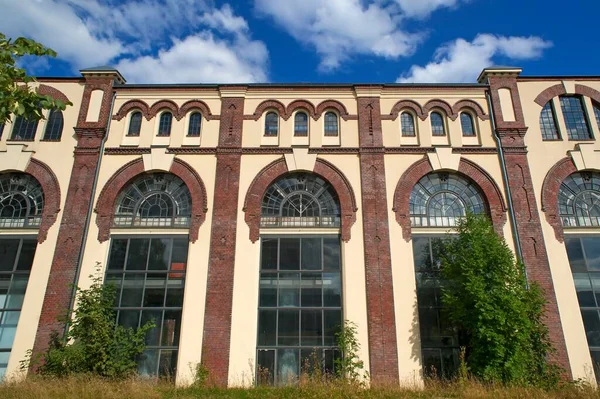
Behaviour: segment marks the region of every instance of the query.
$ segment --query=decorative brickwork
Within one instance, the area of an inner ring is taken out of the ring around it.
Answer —
[[[373,383],[397,383],[399,377],[394,299],[386,187],[384,155],[381,150],[383,143],[381,121],[380,101],[378,97],[361,97],[357,98],[358,108],[361,187],[366,285],[368,327],[369,339],[370,375]]]
[[[340,102],[336,100],[328,99],[330,100],[325,100],[318,104],[316,108],[316,119],[319,119],[324,112],[328,109],[335,109],[343,120],[348,120],[352,116],[348,114],[345,106]]]
[[[575,93],[584,96],[589,97],[593,100],[598,103],[600,103],[600,93],[599,91],[587,86],[578,84],[575,84]]]
[[[564,232],[561,220],[559,215],[558,198],[559,189],[565,178],[577,171],[576,167],[570,157],[565,157],[556,163],[550,170],[545,177],[542,189],[541,200],[542,210],[545,214],[546,219],[553,229],[557,240],[562,243],[564,240]]]
[[[200,111],[203,118],[207,120],[217,119],[219,118],[212,114],[208,105],[203,101],[196,99],[185,102],[179,109],[177,115],[177,120],[180,120],[189,112],[196,109]]]
[[[490,216],[496,232],[501,235],[503,234],[503,228],[507,218],[506,211],[506,206],[499,187],[490,175],[485,170],[475,163],[465,158],[461,158],[459,164],[458,172],[462,174],[477,184],[485,196],[487,203]],[[402,175],[396,187],[394,198],[394,203],[393,210],[396,215],[396,220],[402,228],[403,234],[403,238],[408,242],[412,237],[409,206],[411,193],[415,185],[420,179],[433,171],[430,162],[426,156],[409,167]]]
[[[146,120],[150,120],[149,107],[147,103],[142,100],[129,100],[122,105],[119,109],[117,113],[111,117],[115,120],[122,120],[127,114],[133,110],[140,110],[146,119]]]
[[[317,120],[316,110],[314,104],[307,100],[300,99],[291,102],[286,108],[286,113],[288,116],[288,118],[291,117],[296,110],[301,109],[307,112],[313,119],[313,120]]]
[[[133,180],[145,172],[144,166],[142,158],[138,158],[130,161],[113,174],[101,191],[97,201],[95,211],[97,215],[96,219],[96,223],[98,227],[98,238],[99,242],[104,242],[110,238],[110,230],[113,224],[114,216],[116,210],[118,197],[122,190]],[[203,181],[195,170],[188,164],[180,159],[175,158],[169,172],[180,178],[186,185],[190,192],[192,199],[192,210],[191,221],[189,231],[189,238],[190,242],[195,242],[198,237],[199,228],[204,221],[207,208],[206,190]]]
[[[427,114],[424,113],[421,105],[416,102],[412,100],[400,100],[393,106],[389,115],[382,115],[382,119],[387,120],[396,120],[401,111],[407,108],[413,110],[416,116],[424,120],[427,118]]]
[[[486,114],[484,110],[480,104],[474,101],[468,99],[464,99],[455,103],[452,107],[452,111],[454,115],[458,115],[462,109],[468,108],[477,115],[480,120],[489,120],[490,118],[488,114]]]
[[[219,145],[217,153],[216,180],[218,185],[215,190],[210,246],[202,352],[202,364],[208,369],[211,382],[217,385],[226,386],[228,381],[231,332],[233,289],[237,224],[240,169],[244,98],[238,97],[226,97],[222,99],[221,114],[221,121],[219,133]]]
[[[245,119],[255,120],[256,121],[260,119],[262,115],[266,110],[273,109],[277,110],[278,114],[282,119],[287,120],[289,117],[286,112],[286,108],[279,100],[270,99],[262,102],[258,105],[256,109],[252,115],[245,115],[244,118]]]
[[[452,120],[456,119],[458,115],[453,112],[452,108],[446,101],[438,99],[434,99],[427,102],[423,107],[423,115],[419,117],[424,120],[428,117],[430,112],[435,108],[441,109],[445,112],[446,116]]]
[[[59,100],[66,103],[70,101],[66,95],[61,91],[53,87],[44,84],[40,84],[38,88],[37,89],[37,93],[40,95],[47,95],[51,97],[56,100]]]
[[[566,94],[565,86],[561,83],[552,86],[548,88],[543,91],[535,98],[534,102],[543,107],[549,101],[553,98],[557,96]]]
[[[178,107],[176,103],[170,100],[159,100],[152,105],[149,110],[148,113],[149,118],[153,118],[160,112],[164,110],[169,110],[178,121],[182,118],[178,114]]]

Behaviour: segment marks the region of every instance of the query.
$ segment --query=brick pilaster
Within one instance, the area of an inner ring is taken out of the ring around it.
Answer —
[[[219,133],[219,145],[217,149],[217,160],[210,249],[202,354],[202,364],[208,368],[211,382],[221,386],[226,386],[228,380],[232,311],[235,253],[238,207],[239,185],[244,97],[223,97],[221,109],[221,121]]]
[[[388,210],[385,175],[384,152],[382,138],[380,102],[379,97],[359,97],[357,101],[358,105],[361,187],[366,277],[366,286],[370,365],[370,374],[373,382],[397,382],[399,377],[398,364],[395,314],[389,232]]]

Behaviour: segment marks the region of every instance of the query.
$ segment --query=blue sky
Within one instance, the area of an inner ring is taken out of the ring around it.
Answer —
[[[600,75],[600,55],[596,29],[600,12],[600,0],[547,1],[515,0],[254,0],[222,1],[198,0],[1,0],[0,31],[11,37],[28,36],[58,51],[58,59],[26,60],[22,63],[36,76],[78,76],[78,69],[108,64],[119,69],[129,83],[340,82],[474,82],[482,68],[492,65],[511,65],[523,67],[525,75]]]

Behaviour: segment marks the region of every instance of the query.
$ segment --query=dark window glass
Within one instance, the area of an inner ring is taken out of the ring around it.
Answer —
[[[159,123],[158,136],[169,136],[171,132],[172,118],[172,114],[169,112],[163,112],[160,117]]]
[[[325,114],[324,125],[324,132],[325,136],[338,136],[339,132],[338,117],[336,113],[332,112],[326,112]]]
[[[556,140],[560,138],[558,132],[555,113],[552,101],[549,101],[543,108],[540,115],[540,126],[543,140]]]
[[[37,244],[37,240],[33,238],[2,238],[0,242],[0,380],[4,377],[16,332],[31,270]]]
[[[5,127],[4,123],[0,123],[0,140],[2,137],[3,131],[4,129],[4,125]]]
[[[304,112],[298,112],[295,114],[294,121],[294,134],[297,136],[306,136],[308,133],[308,114]]]
[[[130,136],[139,136],[141,131],[142,117],[142,113],[139,111],[135,111],[137,112],[132,113],[130,118],[128,131],[127,135]]]
[[[60,140],[62,135],[63,126],[64,124],[62,111],[56,109],[52,109],[49,114],[45,129],[43,140],[56,141]]]
[[[566,126],[569,139],[576,140],[583,140],[592,138],[591,131],[590,131],[583,107],[582,100],[580,97],[568,96],[560,96],[560,102],[562,111]]]
[[[463,136],[475,136],[475,131],[474,122],[472,116],[468,113],[463,111],[460,115],[460,119],[462,131]]]
[[[195,112],[190,115],[189,119],[188,136],[196,136],[194,137],[200,136],[202,115],[198,112]]]
[[[143,375],[156,376],[174,376],[178,350],[188,249],[188,236],[179,237],[112,238],[105,282],[117,285],[117,297],[115,308],[118,323],[126,327],[137,328],[152,320],[156,326],[149,331],[146,336],[147,349],[138,361],[138,372]]]
[[[29,174],[21,173],[8,173],[0,175],[0,228],[37,228],[41,223],[44,205],[44,195],[41,186],[38,181]]]
[[[15,120],[12,132],[11,140],[20,141],[32,141],[34,140],[38,125],[38,120],[31,119],[27,119],[21,116],[17,116]]]
[[[409,137],[414,137],[416,133],[415,126],[414,118],[412,114],[408,112],[403,112],[401,115],[401,128],[402,136]]]
[[[559,189],[558,198],[559,211],[562,223],[564,227],[596,227],[600,226],[600,173],[596,172],[577,172],[567,177],[562,183]]]
[[[431,127],[433,136],[444,136],[446,135],[444,122],[443,118],[441,114],[437,112],[432,112],[430,115]]]
[[[264,135],[267,136],[276,136],[278,135],[279,127],[279,116],[274,112],[269,112],[266,114],[265,121],[265,128]]]
[[[593,106],[594,114],[598,127],[599,131],[600,129],[600,105],[596,103],[593,103]],[[0,125],[0,139],[1,137],[2,131],[2,127]]]
[[[339,259],[340,245],[339,236],[302,236],[298,237],[261,237],[261,268],[259,295],[257,358],[257,381],[282,384],[296,381],[300,368],[306,366],[307,359],[311,362],[318,361],[322,369],[328,367],[333,371],[333,362],[337,355],[335,333],[340,331],[342,323],[342,297],[341,270]],[[330,253],[325,257],[324,252]]]

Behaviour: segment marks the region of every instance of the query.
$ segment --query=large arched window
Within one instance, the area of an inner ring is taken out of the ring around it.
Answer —
[[[44,205],[44,195],[41,186],[37,180],[28,174],[20,173],[8,173],[0,176],[0,228],[38,228],[41,222]]]
[[[158,136],[170,136],[173,115],[169,112],[163,112],[160,117],[159,124],[158,132]]]
[[[600,173],[596,172],[582,172],[580,173],[575,173],[567,177],[560,186],[558,196],[560,217],[564,227],[600,227]]]
[[[267,190],[263,198],[261,216],[261,227],[340,227],[341,213],[338,198],[332,187],[324,180],[313,174],[296,173],[285,176],[274,183]]]
[[[402,112],[401,117],[401,132],[402,136],[407,137],[414,137],[416,134],[415,124],[413,115],[411,113],[404,111],[406,112]]]
[[[58,109],[52,109],[49,114],[44,133],[43,140],[56,141],[61,139],[64,122],[63,117],[62,111]]]
[[[308,114],[305,112],[300,111],[295,114],[294,121],[294,135],[297,136],[306,136],[308,133]]]
[[[136,111],[131,114],[129,122],[129,126],[127,135],[136,137],[140,135],[141,130],[142,118],[142,114],[140,111]]]
[[[117,201],[117,206],[114,219],[114,227],[188,227],[190,223],[191,211],[191,196],[188,188],[182,180],[171,174],[159,173],[145,174],[133,181],[120,195]]]
[[[599,131],[600,129],[600,106],[598,103],[594,102],[593,104],[593,108],[594,114],[598,127]],[[0,130],[0,134],[1,136],[1,132]]]
[[[265,126],[264,135],[267,136],[277,136],[279,131],[279,117],[277,113],[273,112],[268,112],[265,117]]]
[[[552,101],[548,101],[541,111],[540,116],[540,127],[542,135],[542,140],[558,140],[559,136],[558,131],[554,109]]]
[[[11,136],[11,140],[22,141],[32,141],[34,140],[38,125],[38,120],[32,119],[27,119],[22,116],[18,116],[15,120]]]
[[[460,218],[464,217],[468,211],[474,214],[480,214],[487,213],[487,206],[483,195],[478,187],[468,179],[460,175],[442,172],[435,172],[425,176],[416,184],[411,193],[410,200],[410,212],[412,227],[446,227],[455,226]]]
[[[591,131],[589,127],[586,115],[584,111],[582,98],[578,96],[560,96],[560,103],[569,139],[574,140],[586,140],[592,138]]]

